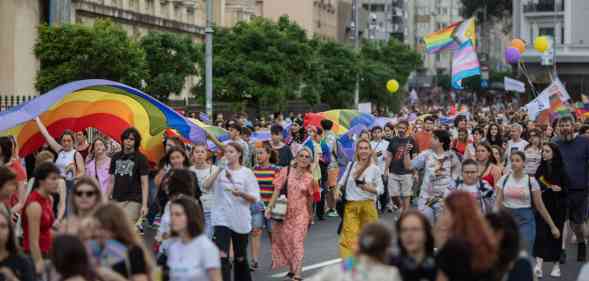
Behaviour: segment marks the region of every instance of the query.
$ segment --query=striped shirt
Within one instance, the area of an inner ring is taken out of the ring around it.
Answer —
[[[273,166],[255,166],[254,173],[259,185],[260,189],[260,193],[262,202],[267,206],[272,197],[274,188],[273,186],[273,182],[275,174],[278,170],[278,167],[271,165]]]

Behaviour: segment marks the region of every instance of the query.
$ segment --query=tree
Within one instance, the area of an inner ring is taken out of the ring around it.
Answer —
[[[485,0],[479,1],[465,0],[461,0],[462,6],[461,13],[463,17],[468,18],[473,16],[477,16],[480,22],[484,21],[485,9],[486,7],[486,13],[487,19],[493,21],[497,20],[502,19],[507,16],[510,17],[513,11],[513,7],[512,0]]]
[[[391,79],[396,79],[400,85],[405,85],[410,73],[418,68],[422,63],[420,55],[395,39],[390,39],[387,43],[381,42],[365,42],[360,52],[361,98],[377,104],[396,112],[399,110],[401,100],[400,93],[390,94],[386,89],[386,82]]]
[[[312,43],[313,49],[315,50],[311,66],[312,70],[309,75],[306,85],[311,85],[304,91],[306,100],[311,103],[315,103],[313,98],[317,99],[333,108],[343,108],[352,106],[353,102],[356,76],[359,70],[359,60],[358,56],[351,47],[329,40],[315,38]]]
[[[311,69],[311,57],[313,52],[305,31],[299,26],[284,16],[275,23],[266,18],[258,17],[249,22],[239,22],[232,29],[219,28],[215,29],[214,50],[214,92],[215,98],[222,101],[237,102],[249,102],[259,105],[263,104],[272,105],[274,109],[283,109],[288,99],[297,96],[305,86],[305,79]],[[204,94],[204,81],[202,80],[195,92]]]
[[[77,80],[88,79],[107,79],[127,84],[134,87],[140,87],[141,81],[147,74],[145,54],[136,42],[129,39],[125,31],[110,21],[99,20],[92,26],[85,26],[73,24],[68,24],[60,26],[51,26],[43,25],[38,28],[39,36],[34,48],[35,53],[41,64],[40,70],[37,75],[35,87],[42,93],[46,92],[62,84]]]
[[[151,32],[141,39],[140,45],[144,50],[146,55],[148,71],[145,81],[146,82],[145,91],[155,97],[162,101],[166,101],[171,93],[180,93],[184,87],[187,76],[197,75],[196,65],[201,59],[198,47],[194,44],[189,36],[181,36],[173,33]]]

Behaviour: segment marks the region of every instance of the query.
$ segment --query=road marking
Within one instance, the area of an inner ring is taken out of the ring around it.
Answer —
[[[306,266],[302,268],[302,272],[308,271],[324,267],[331,265],[340,263],[341,262],[341,258],[337,258],[337,259],[330,260],[323,262],[307,266]],[[275,274],[270,277],[274,278],[280,278],[285,277],[288,272],[283,272],[281,273]]]

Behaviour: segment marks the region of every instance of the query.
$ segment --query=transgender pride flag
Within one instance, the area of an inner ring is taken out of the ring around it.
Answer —
[[[479,61],[471,40],[468,40],[460,45],[459,49],[455,50],[453,54],[452,73],[452,88],[458,90],[462,90],[463,88],[462,81],[463,79],[481,74]]]

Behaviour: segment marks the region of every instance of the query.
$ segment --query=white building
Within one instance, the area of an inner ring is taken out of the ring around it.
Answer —
[[[397,39],[403,42],[405,37],[407,36],[407,29],[406,24],[408,15],[405,9],[407,0],[364,0],[362,3],[362,8],[368,12],[368,28],[367,33],[363,34],[365,38],[372,40],[379,40],[386,41],[392,37]]]
[[[529,72],[535,83],[548,83],[548,73],[553,69],[549,66],[540,65],[541,55],[533,49],[534,38],[541,35],[546,35],[554,38],[556,57],[556,70],[571,94],[576,95],[580,93],[589,93],[589,29],[586,25],[589,21],[589,1],[583,0],[513,0],[513,35],[528,42],[528,48],[522,59],[527,63]]]

